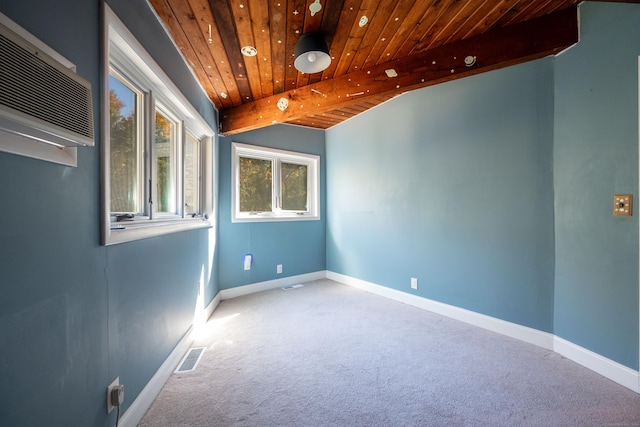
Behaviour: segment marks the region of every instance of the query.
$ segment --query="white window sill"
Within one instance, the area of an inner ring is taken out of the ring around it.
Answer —
[[[257,214],[253,215],[232,216],[232,223],[251,222],[270,222],[293,221],[305,221],[320,220],[320,215],[312,215],[308,214],[304,215],[291,214],[287,215],[263,214]]]
[[[105,235],[103,241],[103,245],[110,245],[138,240],[179,232],[197,229],[207,228],[211,228],[213,224],[210,219],[205,219],[201,217],[195,218],[163,219],[114,222],[110,224],[110,229],[105,231]]]

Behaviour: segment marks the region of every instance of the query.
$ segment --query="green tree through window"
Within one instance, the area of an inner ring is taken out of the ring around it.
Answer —
[[[156,183],[156,190],[157,200],[156,211],[164,213],[174,211],[173,196],[173,166],[172,162],[173,154],[173,146],[175,131],[175,124],[159,112],[156,112],[155,141],[154,149],[155,153]]]
[[[282,192],[282,209],[294,211],[307,211],[307,166],[287,163],[281,163],[281,170]]]
[[[110,200],[112,212],[138,213],[138,201],[138,155],[137,94],[110,75],[110,89],[109,93],[110,101],[110,175],[111,196]]]
[[[239,172],[240,181],[239,184],[239,199],[241,212],[270,212],[272,209],[272,162],[269,160],[264,160],[244,157],[240,157]]]

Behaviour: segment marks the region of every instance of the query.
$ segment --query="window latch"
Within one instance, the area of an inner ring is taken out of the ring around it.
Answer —
[[[134,221],[132,220],[136,217],[135,216],[134,214],[119,214],[115,216],[116,220],[116,222],[129,221]]]

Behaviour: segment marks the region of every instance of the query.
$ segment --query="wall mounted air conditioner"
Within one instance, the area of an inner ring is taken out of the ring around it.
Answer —
[[[94,134],[91,87],[90,83],[0,22],[0,132],[61,147],[94,146]]]

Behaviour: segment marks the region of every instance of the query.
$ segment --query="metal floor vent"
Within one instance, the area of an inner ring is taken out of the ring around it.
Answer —
[[[198,348],[191,348],[181,362],[178,367],[175,371],[175,373],[181,373],[190,372],[195,370],[204,352],[205,347],[200,347]]]
[[[301,284],[296,284],[294,285],[290,285],[281,287],[281,289],[286,290],[290,290],[298,288],[305,286]]]

